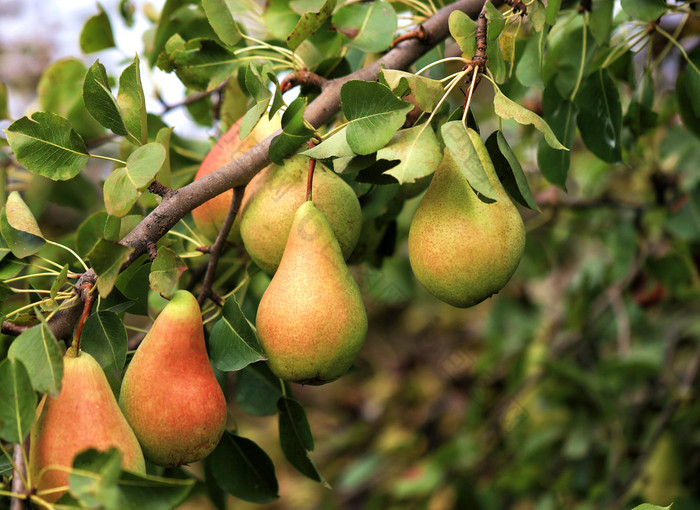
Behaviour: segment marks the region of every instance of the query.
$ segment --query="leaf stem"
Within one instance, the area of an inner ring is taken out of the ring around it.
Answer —
[[[587,49],[587,12],[583,10],[582,15],[583,22],[582,39],[582,47],[580,67],[575,86],[570,97],[570,100],[573,101],[577,94],[583,79]]]
[[[126,162],[118,159],[96,154],[89,154],[89,156],[94,158],[101,159],[114,162],[124,166],[128,166]]]
[[[81,257],[73,250],[67,246],[50,240],[46,240],[47,244],[49,244],[63,249],[67,251],[75,257],[76,259],[82,266],[85,271],[89,269]]]
[[[677,39],[663,29],[657,24],[654,29],[667,38],[673,45],[677,47],[690,67],[697,73],[700,74],[700,70],[695,64],[689,57],[687,53],[681,44],[677,40]]]

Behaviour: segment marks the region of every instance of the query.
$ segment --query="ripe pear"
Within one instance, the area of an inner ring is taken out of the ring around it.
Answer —
[[[525,247],[525,229],[520,214],[508,197],[498,178],[485,146],[475,131],[468,131],[489,180],[499,200],[488,203],[481,200],[471,187],[447,148],[430,184],[418,206],[410,227],[408,245],[410,263],[417,279],[437,298],[456,307],[467,308],[480,302],[502,289],[517,268]]]
[[[239,134],[241,120],[234,123],[209,152],[201,164],[193,180],[199,179],[232,161],[279,129],[281,125],[279,117],[275,115],[271,121],[264,115],[250,134],[241,141]],[[233,190],[228,190],[218,195],[196,208],[192,212],[193,219],[199,231],[211,242],[215,240],[229,210],[233,194]],[[235,220],[228,237],[228,241],[235,243],[240,243],[240,213]],[[247,202],[246,192],[243,200]]]
[[[206,351],[200,308],[194,296],[187,291],[179,290],[161,312],[136,352],[126,371],[121,388],[119,403],[127,420],[133,429],[148,460],[163,466],[176,466],[200,460],[210,454],[221,438],[226,422],[227,410],[225,397],[216,379]]]
[[[259,174],[249,185],[246,195],[250,192],[250,200],[243,206],[240,231],[246,250],[256,264],[269,274],[273,274],[280,263],[296,211],[306,199],[308,165],[309,159],[303,156],[294,156],[282,166],[273,164]],[[333,172],[317,163],[313,179],[313,196],[317,207],[326,217],[339,244],[345,259],[349,257],[358,241],[362,223],[360,204],[352,188]]]
[[[61,389],[57,397],[44,396],[37,409],[36,419],[31,430],[29,462],[29,471],[33,485],[40,491],[66,486],[68,482],[67,471],[52,468],[52,466],[71,467],[75,456],[84,450],[93,448],[104,452],[114,447],[118,449],[122,457],[122,468],[145,474],[145,461],[137,439],[122,413],[101,367],[91,355],[83,351],[79,353],[74,345],[66,353],[63,360],[63,373]],[[56,502],[65,491],[58,491],[41,496],[49,502]]]
[[[343,375],[350,367],[363,345],[367,331],[367,317],[358,286],[346,266],[341,249],[327,220],[312,201],[302,203],[296,212],[283,256],[278,269],[260,301],[256,320],[259,339],[273,373],[283,379],[297,383],[318,385],[333,381]]]

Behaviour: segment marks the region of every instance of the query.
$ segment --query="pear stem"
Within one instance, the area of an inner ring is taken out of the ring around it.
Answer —
[[[316,164],[316,160],[312,158],[309,162],[309,167],[307,181],[306,201],[312,201],[312,197],[313,177],[315,169]],[[313,148],[317,143],[313,140],[309,140],[307,144],[309,149]]]
[[[212,287],[219,259],[224,245],[234,221],[240,207],[244,192],[246,186],[241,186],[233,188],[233,197],[228,211],[221,228],[214,243],[209,250],[210,258],[199,295],[197,300],[201,308],[207,298],[211,298],[217,305],[222,306],[224,301],[217,295],[213,292]]]
[[[95,295],[93,291],[94,287],[92,283],[85,283],[80,288],[80,292],[83,297],[84,304],[82,313],[77,325],[75,335],[74,342],[76,349],[76,353],[80,354],[80,341],[84,324],[91,312],[91,309],[95,299]]]

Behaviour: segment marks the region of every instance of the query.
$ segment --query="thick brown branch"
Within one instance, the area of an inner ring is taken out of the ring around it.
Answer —
[[[211,298],[217,304],[221,306],[223,305],[221,298],[213,292],[212,285],[218,263],[222,250],[240,207],[245,188],[244,185],[233,189],[233,197],[228,211],[221,228],[213,245],[211,246],[210,253],[211,254],[198,300],[200,307],[202,306],[207,298]]]

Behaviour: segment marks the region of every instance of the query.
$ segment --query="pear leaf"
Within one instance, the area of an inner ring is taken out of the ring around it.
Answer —
[[[46,322],[41,323],[21,333],[10,346],[8,353],[8,358],[19,360],[24,365],[30,378],[32,387],[37,391],[47,393],[56,396],[60,390],[63,371],[62,355],[57,341]]]
[[[459,46],[465,58],[470,59],[473,57],[476,49],[476,41],[475,36],[477,23],[465,13],[459,10],[455,10],[450,14],[448,22],[450,34]]]
[[[151,271],[149,277],[150,288],[165,298],[170,298],[178,288],[178,282],[180,277],[187,268],[187,266],[184,262],[174,251],[167,247],[163,246],[158,249],[157,255],[151,267]]]
[[[51,299],[55,299],[59,290],[67,283],[68,264],[65,264],[59,274],[54,280],[51,286],[50,290],[50,294]]]
[[[210,346],[210,356],[215,367],[224,371],[234,371],[239,370],[254,362],[264,359],[262,351],[257,336],[241,310],[234,295],[225,301],[222,318],[213,326],[209,340]]]
[[[117,242],[104,239],[100,239],[88,255],[91,264],[98,276],[97,281],[97,287],[101,297],[106,297],[111,291],[118,277],[121,266],[126,261],[133,250],[132,248],[122,245]]]
[[[23,364],[16,359],[8,358],[0,362],[0,438],[11,443],[21,443],[28,434],[33,422],[37,403],[37,399],[28,373]]]
[[[365,155],[375,152],[388,143],[396,132],[405,122],[406,115],[414,106],[396,97],[387,86],[376,82],[367,82],[360,80],[352,80],[345,83],[341,89],[341,101],[343,111],[349,122],[346,131],[347,142],[354,152],[361,155]]]
[[[267,454],[256,444],[250,440],[224,431],[222,439],[210,457],[212,474],[218,485],[228,493],[243,500],[255,503],[267,503],[279,498],[278,492],[279,488],[275,473],[274,465]]]
[[[398,70],[391,70],[385,69],[379,72],[379,80],[390,88],[397,96],[401,97],[409,93],[413,95],[419,108],[426,112],[432,112],[442,98],[445,92],[444,88],[439,81]],[[453,14],[458,12],[462,11],[453,11]]]
[[[337,31],[350,39],[348,46],[370,53],[375,52],[381,52],[389,48],[394,38],[394,34],[397,28],[397,15],[390,3],[382,0],[378,0],[370,3],[348,3],[336,11],[332,18],[332,22]]]
[[[112,311],[99,311],[89,316],[84,325],[81,337],[81,349],[92,355],[102,368],[114,393],[118,397],[122,370],[126,361],[128,335],[124,324],[117,314]]]
[[[239,371],[236,379],[235,398],[238,405],[243,411],[252,416],[268,416],[278,412],[277,403],[283,394],[281,380],[273,374],[265,362],[256,362]],[[288,394],[291,391],[287,382],[283,382]]]
[[[602,69],[594,72],[584,80],[574,101],[579,110],[576,121],[583,141],[591,152],[608,163],[613,163],[621,161],[622,155],[622,136],[621,132],[622,120],[622,111],[618,88],[614,81],[606,70]]]
[[[392,176],[401,184],[412,183],[421,178],[431,174],[440,163],[442,156],[442,150],[433,130],[427,123],[402,130],[396,133],[389,144],[377,152],[377,160],[400,160],[399,164],[384,173]]]
[[[228,45],[234,45],[240,40],[241,36],[233,15],[227,4],[224,0],[203,0],[202,3],[207,19],[221,41]]]
[[[105,207],[109,215],[120,217],[128,214],[132,207],[138,200],[140,194],[134,182],[129,178],[129,174],[126,167],[121,167],[112,171],[106,179],[103,186]]]
[[[545,139],[549,146],[555,149],[569,151],[557,138],[548,124],[538,115],[506,97],[498,88],[496,92],[494,99],[494,105],[495,113],[500,117],[504,119],[513,119],[520,124],[525,125],[531,124],[543,134]]]
[[[318,145],[312,148],[301,152],[300,154],[319,160],[324,160],[338,158],[350,158],[356,155],[350,146],[347,141],[346,131],[347,127],[344,127],[329,137]]]
[[[285,112],[282,118],[282,122],[283,132],[272,140],[269,151],[270,159],[277,164],[282,165],[285,158],[295,153],[298,149],[300,145],[310,139],[314,132],[305,122],[303,117],[305,108],[307,103],[307,99],[303,97],[299,97],[292,102]]]
[[[495,168],[496,172],[504,187],[513,198],[524,206],[536,211],[539,211],[522,168],[505,138],[499,129],[490,135],[485,144]]]
[[[109,18],[103,7],[98,2],[98,13],[90,17],[83,26],[81,31],[79,40],[81,51],[86,54],[92,53],[106,49],[115,47],[115,43],[112,29]]]
[[[253,129],[268,107],[272,93],[268,90],[260,71],[255,65],[251,64],[246,68],[245,77],[245,83],[247,91],[253,98],[255,103],[247,113],[243,116],[239,129],[239,135],[241,139],[245,138]]]
[[[317,12],[310,12],[304,13],[298,21],[296,25],[286,38],[288,47],[293,51],[297,49],[301,43],[316,32],[331,16],[338,0],[326,0]]]
[[[14,122],[5,130],[10,147],[18,161],[30,171],[53,180],[67,180],[77,176],[90,158],[84,142],[67,119],[55,114],[47,112],[37,112],[32,115],[31,119],[24,117]]]
[[[83,84],[83,100],[85,105],[92,117],[105,127],[109,129],[118,135],[125,136],[129,135],[123,120],[121,111],[118,104],[111,91],[105,68],[97,59],[94,64],[87,71]]]
[[[288,461],[300,472],[311,479],[320,482],[325,481],[317,469],[312,459],[308,456],[308,452],[314,449],[313,439],[304,408],[299,402],[285,396],[281,396],[277,404],[279,415],[279,427],[280,445]]]
[[[124,124],[127,130],[132,136],[135,141],[142,145],[148,142],[147,113],[145,103],[145,96],[143,91],[139,67],[140,62],[137,54],[131,64],[124,69],[119,79],[119,90],[116,100],[122,114]]]
[[[165,70],[169,71],[174,69],[178,77],[186,86],[197,90],[206,91],[212,90],[230,76],[241,65],[231,49],[223,46],[214,40],[198,38],[185,42],[179,34],[175,34],[167,42],[165,49],[167,56],[167,65]],[[159,59],[158,65],[163,69],[164,63]]]
[[[0,217],[0,230],[7,246],[17,258],[24,258],[37,252],[44,246],[45,242],[44,238],[36,221],[28,207],[24,202],[18,192],[11,192],[7,199],[6,205],[2,210]]]
[[[498,200],[498,197],[487,176],[469,135],[460,121],[452,121],[444,123],[441,129],[441,133],[446,145],[446,150],[449,150],[455,162],[459,167],[467,180],[476,193],[491,200]]]

